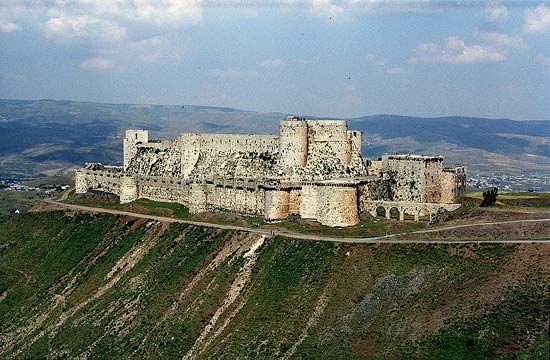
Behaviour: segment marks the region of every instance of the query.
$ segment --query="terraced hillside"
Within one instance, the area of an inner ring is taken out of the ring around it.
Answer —
[[[179,224],[166,224],[111,215],[94,215],[48,211],[0,218],[0,358],[205,358],[213,356],[223,358],[451,358],[488,359],[501,358],[548,359],[548,310],[550,306],[550,244],[494,245],[369,245],[306,241],[279,237],[267,238],[257,235]]]

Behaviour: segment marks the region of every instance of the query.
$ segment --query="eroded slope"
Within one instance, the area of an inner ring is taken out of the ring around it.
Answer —
[[[522,354],[529,358],[544,358],[548,344],[548,329],[550,244],[497,245],[356,245],[277,238],[177,224],[168,224],[106,215],[66,214],[56,211],[0,218],[0,354],[2,358],[57,357],[104,358],[203,358],[212,356],[228,358],[355,358],[419,358],[450,357],[493,358]]]

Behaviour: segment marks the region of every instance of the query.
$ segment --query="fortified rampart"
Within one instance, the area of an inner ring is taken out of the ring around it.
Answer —
[[[271,221],[283,220],[290,216],[314,219],[328,226],[350,226],[358,223],[360,213],[371,212],[372,201],[405,201],[417,203],[435,203],[452,202],[464,192],[465,168],[442,169],[442,157],[428,157],[412,155],[385,155],[379,160],[365,163],[361,155],[362,135],[360,131],[349,131],[344,120],[307,120],[290,117],[280,122],[280,135],[236,135],[184,133],[172,141],[149,140],[147,130],[127,130],[124,142],[124,166],[118,167],[90,164],[76,172],[76,191],[81,194],[92,188],[118,194],[122,203],[140,198],[183,203],[194,213],[205,211],[226,211],[259,216]]]

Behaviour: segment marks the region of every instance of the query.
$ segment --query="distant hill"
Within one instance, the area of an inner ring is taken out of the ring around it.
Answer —
[[[125,129],[136,128],[150,129],[152,137],[172,138],[183,132],[254,133],[278,133],[278,120],[287,116],[282,113],[263,113],[216,107],[181,105],[106,104],[101,103],[47,100],[0,100],[0,178],[25,178],[66,172],[89,161],[120,164],[122,157],[122,137]],[[471,174],[509,173],[514,174],[527,173],[550,177],[550,120],[524,121],[462,117],[423,118],[391,115],[375,115],[350,119],[350,128],[363,130],[364,136],[363,152],[366,156],[376,158],[385,153],[415,153],[444,155],[448,164],[467,164]]]

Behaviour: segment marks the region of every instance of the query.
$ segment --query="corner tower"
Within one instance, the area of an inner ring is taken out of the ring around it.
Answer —
[[[294,166],[304,167],[307,161],[308,143],[308,127],[306,121],[295,116],[290,116],[280,122],[280,128],[279,149],[281,164],[285,167],[296,167]]]
[[[127,130],[125,134],[124,144],[123,149],[123,161],[124,171],[128,168],[132,158],[136,155],[137,151],[137,145],[143,143],[148,143],[148,130]]]

